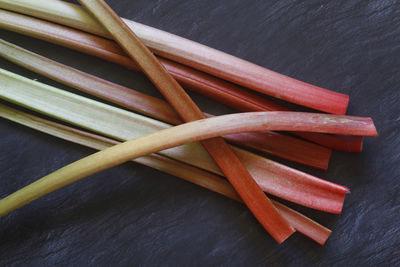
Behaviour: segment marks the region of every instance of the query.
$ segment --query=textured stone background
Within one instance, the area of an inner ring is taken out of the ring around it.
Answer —
[[[400,90],[400,6],[399,1],[374,0],[324,1],[298,1],[188,0],[184,1],[148,0],[139,1],[119,0],[107,0],[109,4],[122,16],[186,37],[304,81],[350,95],[349,114],[373,117],[380,134],[380,138],[366,138],[362,154],[334,153],[328,171],[324,172],[290,164],[313,174],[350,187],[352,192],[346,198],[343,215],[337,216],[292,206],[332,229],[333,233],[325,246],[321,247],[297,233],[280,247],[269,237],[244,206],[196,186],[148,168],[130,163],[100,173],[43,198],[5,217],[0,220],[0,266],[37,265],[158,265],[291,266],[327,265],[344,266],[377,265],[381,266],[399,264],[400,232],[399,228],[400,202]],[[89,154],[91,150],[34,131],[2,119],[0,123],[0,198],[48,173]],[[156,95],[156,90],[142,75],[76,52],[6,31],[0,31],[0,37],[33,51],[107,79]],[[55,86],[67,88],[1,59],[1,67]],[[191,94],[204,111],[223,114],[231,110],[195,94]]]

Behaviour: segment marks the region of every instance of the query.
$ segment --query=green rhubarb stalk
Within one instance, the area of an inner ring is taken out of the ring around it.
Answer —
[[[44,57],[0,39],[0,56],[30,70],[77,89],[104,99],[151,117],[173,124],[178,124],[182,122],[174,110],[163,100],[144,94],[133,89],[124,87],[59,63]],[[331,150],[302,140],[272,132],[264,133],[244,133],[224,136],[229,142],[249,148],[264,152],[290,160],[310,166],[323,169],[327,169],[329,160],[331,154]]]
[[[90,133],[67,126],[31,115],[0,104],[0,116],[7,119],[48,134],[79,144],[98,150],[103,150],[120,142],[114,140]],[[135,159],[133,161],[178,177],[190,182],[226,196],[237,201],[241,202],[240,198],[229,183],[224,179],[219,176],[203,170],[154,153],[153,154]],[[272,201],[282,215],[295,229],[321,245],[325,243],[331,232],[330,230],[307,217],[299,213],[276,201]]]
[[[101,134],[117,140],[124,141],[170,127],[169,125],[120,109],[39,83],[0,69],[0,97],[17,104],[72,124]],[[340,213],[345,195],[348,189],[312,176],[246,151],[234,148],[235,152],[244,163],[263,190],[269,193],[302,205],[329,212]],[[195,143],[159,152],[164,155],[218,174],[222,174],[202,147]],[[327,115],[315,115],[321,124],[323,118],[328,118]],[[325,127],[335,121],[326,121]],[[305,116],[311,118],[314,114],[309,114]],[[296,122],[290,126],[295,126]]]
[[[0,104],[0,117],[7,119],[26,126],[50,135],[75,143],[98,150],[102,150],[108,148],[121,142],[95,134],[74,128],[38,117],[9,107],[4,105]],[[137,158],[131,161],[159,170],[186,180],[226,196],[237,201],[241,201],[240,198],[227,182],[219,176],[182,162],[168,158],[159,154],[155,153]]]
[[[176,146],[178,146],[186,142],[191,142],[226,134],[248,131],[263,131],[272,128],[286,129],[291,128],[288,123],[293,123],[290,115],[285,112],[259,112],[255,113],[247,113],[227,115],[200,120],[165,129],[157,132],[116,145],[91,155],[68,165],[46,176],[0,200],[0,216],[3,216],[39,198],[88,176],[138,157]],[[307,123],[303,126],[308,130],[315,127],[319,128],[319,121],[315,120]],[[348,124],[348,122],[344,122],[344,116],[336,116],[337,120],[342,120],[341,124]],[[304,113],[299,115],[305,118],[309,115]],[[368,121],[365,119],[359,119],[359,122]],[[332,121],[335,116],[328,116]],[[281,120],[278,120],[277,114]]]
[[[0,200],[0,216],[3,216],[39,198],[88,176],[123,163],[132,159],[187,143],[207,139],[226,134],[251,131],[263,131],[272,128],[286,128],[282,122],[278,121],[275,114],[267,113],[246,113],[226,115],[190,122],[166,129],[121,143],[86,157],[68,165],[48,175]],[[317,122],[307,124],[306,128],[314,127],[319,123]],[[282,116],[284,122],[286,117],[290,122],[290,116]]]

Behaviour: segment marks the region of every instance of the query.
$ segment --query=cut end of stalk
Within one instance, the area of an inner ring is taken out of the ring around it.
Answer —
[[[293,227],[299,232],[304,234],[308,237],[316,242],[321,245],[325,244],[331,233],[331,230],[317,223],[309,218],[298,212],[278,202],[274,201],[275,206],[279,209],[279,211],[284,217],[288,219]]]
[[[343,98],[342,102],[343,104],[342,106],[338,106],[338,112],[336,113],[332,113],[335,114],[340,115],[344,115],[348,112],[347,111],[349,103],[349,95],[343,94],[342,93],[342,98]]]
[[[297,231],[293,228],[292,227],[293,231],[289,232],[284,235],[280,236],[280,238],[279,239],[275,238],[274,238],[276,242],[280,245],[281,244],[294,234]]]
[[[363,150],[363,138],[360,143],[359,152],[362,152]]]
[[[363,143],[364,137],[360,136],[336,136],[339,138],[343,141],[343,149],[337,149],[341,151],[348,152],[358,153],[362,152],[363,147]]]
[[[343,209],[344,201],[346,194],[347,196],[348,190],[343,196],[343,197],[339,203],[340,203],[336,209],[337,210],[332,211],[332,213],[337,214],[341,214]]]

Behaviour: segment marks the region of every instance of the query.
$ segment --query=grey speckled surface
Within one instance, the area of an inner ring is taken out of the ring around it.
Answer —
[[[342,216],[337,216],[292,206],[332,229],[333,233],[325,246],[321,247],[298,233],[279,247],[258,224],[245,207],[211,192],[157,171],[130,163],[100,173],[39,200],[5,217],[0,220],[0,266],[49,265],[158,265],[289,266],[375,266],[392,266],[400,263],[400,226],[400,89],[400,1],[373,0],[327,1],[258,1],[224,0],[150,1],[108,0],[109,4],[122,16],[174,33],[227,52],[288,75],[314,84],[350,95],[349,114],[373,117],[381,137],[365,141],[363,154],[334,153],[328,171],[321,172],[290,164],[313,174],[350,187],[352,192],[346,199]],[[60,167],[91,153],[91,150],[56,139],[4,120],[0,120],[0,196],[2,197]],[[5,31],[0,31],[0,37],[36,52],[110,80],[156,95],[156,89],[140,74],[134,74],[118,66],[60,47]],[[231,110],[195,94],[191,93],[196,102],[207,112],[224,113]],[[67,88],[2,60],[1,67],[58,87]]]

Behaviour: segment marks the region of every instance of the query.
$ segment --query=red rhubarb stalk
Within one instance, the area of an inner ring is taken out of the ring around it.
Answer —
[[[326,228],[312,220],[308,218],[302,214],[278,202],[274,201],[273,202],[282,215],[287,219],[296,230],[302,233],[321,245],[324,245],[331,232],[328,228]]]
[[[88,93],[141,113],[166,122],[174,124],[179,124],[183,122],[167,102],[162,100],[119,85],[88,74],[51,60],[12,44],[0,39],[0,56],[1,56],[19,65],[52,79]],[[226,136],[227,140],[233,143],[277,156],[313,167],[327,169],[331,151],[323,147],[291,137],[272,132],[267,132],[263,133],[245,133]]]
[[[117,15],[111,9],[104,1],[95,1],[79,0],[105,27],[131,58],[135,61],[181,117],[184,121],[188,122],[206,118],[201,111],[186,93],[156,58]],[[203,145],[215,161],[244,202],[258,220],[277,242],[281,243],[294,233],[294,229],[291,226],[280,214],[272,203],[263,192],[250,175],[246,169],[222,138],[214,138],[202,142]]]
[[[300,132],[290,132],[297,136],[321,145],[324,146],[329,147],[336,150],[347,152],[361,152],[363,145],[363,137],[361,136],[336,135],[322,134],[314,133]]]
[[[144,43],[157,54],[175,61],[243,86],[271,96],[321,111],[336,114],[346,114],[349,97],[346,95],[311,85],[267,69],[236,57],[187,39],[129,20],[125,20],[128,26],[135,31]],[[89,32],[100,34],[111,38],[109,33],[103,29],[101,25],[85,13],[80,7],[73,4],[53,0],[48,4],[21,6],[17,4],[9,3],[4,4],[5,8],[50,20],[55,22],[82,29]],[[46,13],[42,10],[46,7]]]
[[[217,101],[240,111],[284,111],[288,109],[283,106],[276,103],[265,98],[261,95],[257,94],[228,82],[224,81],[206,73],[198,71],[178,63],[159,57],[160,61],[179,83],[183,85],[184,87],[194,91]]]
[[[277,133],[272,131],[257,133],[247,133],[233,134],[225,136],[224,137],[229,143],[263,152],[312,167],[326,170],[328,167],[329,159],[331,154],[331,150],[324,147],[309,142],[305,142],[299,139]]]
[[[0,10],[0,27],[70,48],[119,64],[134,70],[138,70],[138,66],[113,42],[102,38],[55,24],[14,13]],[[247,91],[230,83],[218,79],[214,77],[189,68],[174,62],[159,58],[167,69],[181,84],[187,88],[210,97],[227,105],[242,111],[264,111],[287,110],[288,109],[265,99],[260,96]],[[350,152],[361,152],[362,144],[362,137],[356,138],[350,138],[338,136],[325,136],[320,134],[310,133],[303,133],[301,137],[316,143],[333,149]]]

